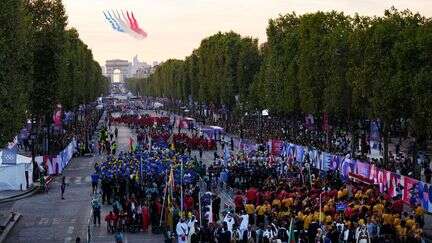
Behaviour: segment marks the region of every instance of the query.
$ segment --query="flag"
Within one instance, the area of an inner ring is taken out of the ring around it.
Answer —
[[[168,208],[171,208],[172,206],[172,200],[173,200],[172,196],[174,185],[174,181],[173,168],[171,167],[168,179],[167,190],[168,190],[167,192],[168,198],[167,196],[168,202]]]
[[[133,147],[134,141],[131,136],[129,139],[129,148],[132,153],[133,151]]]
[[[167,224],[171,227],[173,227],[173,194],[174,182],[173,167],[171,167],[170,172],[168,176],[168,179],[166,187],[167,204],[167,208],[166,212],[167,212],[166,216]]]
[[[225,165],[228,163],[230,155],[229,153],[228,146],[225,146],[224,149],[224,161]]]
[[[289,229],[288,238],[288,243],[295,243],[295,239],[293,227],[293,218],[291,218]]]
[[[172,166],[170,170],[169,181],[169,186],[174,187],[174,180],[173,169]]]
[[[1,157],[3,165],[4,164],[16,164],[17,160],[17,147],[15,146],[11,148],[7,148],[3,149],[2,153],[2,157]]]

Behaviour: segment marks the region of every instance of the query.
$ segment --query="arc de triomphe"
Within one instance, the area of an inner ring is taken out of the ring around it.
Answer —
[[[107,60],[106,63],[105,67],[106,69],[106,76],[111,79],[110,80],[112,83],[114,80],[114,71],[116,70],[120,70],[120,82],[125,82],[125,81],[129,76],[129,72],[131,67],[131,63],[130,63],[126,60],[114,59],[116,60]]]

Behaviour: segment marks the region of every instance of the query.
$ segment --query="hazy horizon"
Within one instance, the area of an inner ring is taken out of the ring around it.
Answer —
[[[422,0],[383,0],[379,2],[371,0],[358,1],[352,0],[287,0],[283,1],[245,0],[230,1],[226,0],[126,0],[64,0],[69,26],[77,29],[82,40],[92,49],[95,58],[103,67],[105,60],[114,59],[125,59],[131,61],[134,55],[138,55],[140,60],[151,64],[154,60],[159,62],[172,58],[182,59],[190,54],[200,44],[201,40],[219,31],[223,32],[234,31],[244,36],[249,36],[259,39],[260,43],[266,42],[266,31],[268,20],[293,11],[299,14],[311,12],[337,10],[351,15],[357,13],[370,16],[383,15],[385,9],[389,9],[393,6],[400,10],[409,9],[413,12],[417,12],[429,18],[432,13],[432,1]],[[133,11],[140,25],[148,34],[147,39],[137,40],[125,34],[115,32],[104,18],[102,11],[113,9]]]

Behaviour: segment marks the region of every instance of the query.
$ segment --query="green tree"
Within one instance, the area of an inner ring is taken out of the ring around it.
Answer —
[[[319,117],[327,112],[333,125],[348,127],[356,140],[357,133],[354,124],[369,119],[381,121],[384,140],[385,157],[387,157],[390,127],[409,120],[418,145],[425,147],[425,141],[432,136],[431,86],[432,25],[431,20],[407,10],[401,12],[393,8],[385,11],[383,17],[348,16],[335,11],[310,13],[298,16],[294,13],[284,15],[269,21],[267,29],[267,42],[258,47],[257,41],[248,37],[244,38],[234,32],[224,33],[219,32],[203,40],[198,48],[184,61],[168,61],[157,68],[156,72],[148,78],[133,81],[133,86],[149,96],[164,96],[187,100],[190,94],[194,101],[218,106],[225,105],[232,109],[236,104],[234,98],[238,94],[243,102],[249,110],[271,109],[272,114],[300,119],[301,114],[310,113]]]
[[[28,19],[23,6],[23,1],[19,0],[4,0],[0,12],[0,105],[0,147],[3,147],[6,143],[11,141],[25,123],[27,117],[28,101],[27,103],[28,93],[28,87],[31,86],[31,78],[32,70],[31,61],[32,61]]]
[[[57,97],[59,84],[64,76],[65,68],[64,70],[65,41],[66,39],[65,30],[67,19],[63,6],[60,0],[51,1],[49,0],[35,0],[28,2],[27,7],[32,18],[33,40],[33,84],[30,90],[30,105],[31,111],[36,117],[49,119],[50,115],[58,101]]]

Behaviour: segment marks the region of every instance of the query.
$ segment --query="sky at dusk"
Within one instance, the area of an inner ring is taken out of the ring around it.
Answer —
[[[154,61],[163,61],[170,58],[177,58],[182,59],[199,46],[201,40],[219,31],[225,32],[232,30],[242,35],[258,38],[261,43],[266,41],[266,27],[270,18],[275,18],[279,15],[294,11],[298,14],[313,12],[320,10],[324,11],[337,10],[349,14],[358,13],[362,15],[382,15],[384,10],[394,6],[399,9],[409,9],[428,17],[432,17],[432,0],[65,0],[64,0],[63,0],[69,19],[69,26],[77,29],[82,40],[91,48],[96,59],[102,66],[109,59],[124,59],[131,60],[133,56],[138,55],[140,60],[150,63]],[[143,40],[137,40],[127,35],[113,31],[104,18],[102,11],[111,9],[124,10],[132,10],[140,25],[148,34],[148,38]]]

